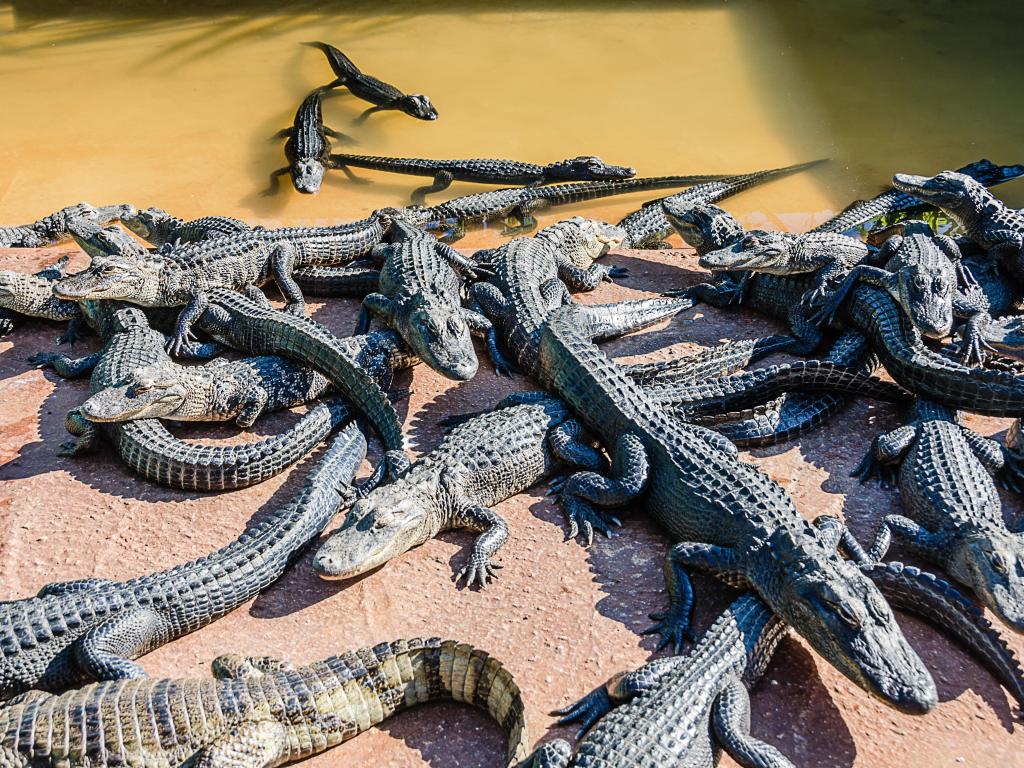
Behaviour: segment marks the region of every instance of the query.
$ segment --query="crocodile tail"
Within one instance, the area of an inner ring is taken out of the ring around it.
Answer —
[[[587,305],[587,312],[594,331],[593,339],[597,341],[609,340],[647,327],[691,308],[694,303],[689,299],[668,299],[661,298],[631,300],[608,304],[594,305]]]
[[[398,641],[389,646],[402,667],[402,658],[408,659],[412,672],[412,680],[406,690],[406,703],[411,704],[440,699],[449,699],[485,709],[502,727],[510,738],[506,764],[513,766],[525,759],[529,751],[525,709],[520,690],[511,673],[501,662],[484,651],[458,641],[434,639]]]
[[[312,41],[308,42],[304,42],[303,45],[319,49],[324,53],[331,67],[339,81],[361,74],[359,69],[347,56],[334,46],[320,41]]]
[[[1008,690],[1018,703],[1019,707],[1024,708],[1024,672],[1019,661],[1000,633],[965,596],[949,583],[928,572],[896,561],[861,565],[861,569],[875,582],[893,605],[899,609],[928,621],[964,647],[982,663]]]

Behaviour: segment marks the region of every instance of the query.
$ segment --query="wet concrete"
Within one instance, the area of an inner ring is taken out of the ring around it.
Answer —
[[[300,662],[398,637],[442,635],[477,644],[508,663],[524,691],[532,741],[573,734],[545,713],[575,700],[621,669],[635,668],[653,656],[654,640],[639,634],[666,599],[660,562],[669,542],[636,508],[625,516],[623,529],[611,540],[599,539],[589,551],[566,540],[561,514],[541,487],[497,506],[512,528],[498,581],[484,591],[455,588],[451,577],[467,557],[471,534],[450,532],[351,584],[322,582],[311,573],[309,554],[264,594],[227,617],[142,659],[152,676],[206,675],[211,658],[225,652],[275,655]],[[225,494],[198,495],[158,488],[130,474],[109,450],[76,460],[56,456],[66,410],[84,400],[88,382],[67,382],[28,366],[25,357],[53,347],[57,326],[31,321],[0,341],[0,600],[27,596],[47,582],[95,575],[115,579],[129,578],[199,556],[223,545],[293,491],[309,463],[258,487]],[[871,699],[792,637],[783,643],[762,684],[753,693],[753,734],[776,745],[800,767],[1018,766],[1022,742],[1007,695],[987,672],[961,650],[917,620],[900,617],[907,635],[934,672],[942,703],[927,717],[904,716]],[[795,443],[754,452],[751,458],[790,491],[804,515],[844,515],[857,535],[867,538],[882,515],[899,509],[897,493],[872,484],[861,486],[848,476],[878,431],[895,427],[900,416],[892,407],[861,401],[829,425]],[[503,735],[486,716],[456,705],[437,705],[406,713],[307,763],[316,766],[354,765],[459,767],[503,765]],[[449,414],[486,408],[511,391],[532,386],[524,378],[500,379],[484,361],[478,376],[466,384],[449,383],[422,366],[396,383],[412,390],[399,409],[417,453],[429,451],[439,440],[438,420]],[[615,356],[676,354],[724,340],[753,337],[775,329],[774,324],[750,314],[701,308],[639,335],[606,345]],[[608,261],[630,268],[629,278],[582,298],[595,303],[645,295],[699,279],[692,253],[614,253]],[[704,627],[732,593],[707,578],[699,578],[697,624]],[[341,335],[350,331],[356,315],[355,301],[312,306],[315,317]],[[5,264],[27,272],[70,248],[57,248],[46,253],[0,252]],[[232,426],[174,428],[181,435],[240,439]],[[968,417],[968,424],[986,435],[1002,437],[1007,420]],[[259,421],[257,433],[279,429],[296,415],[283,413]],[[1007,512],[1015,521],[1021,511],[1016,498],[1004,493]],[[75,346],[74,354],[95,350],[94,339]]]

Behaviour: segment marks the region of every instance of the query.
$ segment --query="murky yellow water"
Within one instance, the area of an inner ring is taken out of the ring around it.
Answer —
[[[184,216],[223,212],[266,223],[331,222],[357,218],[377,207],[402,203],[422,179],[362,171],[369,184],[355,185],[334,171],[317,197],[299,196],[286,184],[275,198],[260,197],[269,172],[283,163],[282,143],[268,138],[289,123],[303,94],[333,77],[321,54],[298,43],[317,38],[336,44],[366,70],[410,92],[426,92],[440,110],[440,120],[427,124],[398,113],[379,113],[360,126],[353,120],[367,105],[347,95],[326,102],[326,123],[358,139],[358,146],[337,151],[433,157],[501,156],[543,162],[586,152],[636,167],[641,174],[744,171],[828,156],[830,166],[744,194],[727,205],[747,222],[802,229],[853,198],[873,194],[895,170],[927,172],[985,156],[1006,163],[1024,160],[1019,32],[1024,26],[1023,4],[807,2],[527,2],[434,4],[399,2],[291,3],[287,14],[271,2],[227,3],[26,0],[0,4],[0,222],[17,224],[77,200],[158,205]],[[614,220],[654,194],[641,194],[575,209]],[[1003,189],[1009,202],[1024,206],[1024,183]],[[452,194],[481,189],[460,184]]]

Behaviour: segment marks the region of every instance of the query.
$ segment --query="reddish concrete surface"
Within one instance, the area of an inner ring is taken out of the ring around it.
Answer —
[[[589,551],[565,539],[561,514],[541,487],[498,506],[512,528],[498,582],[482,591],[455,588],[451,578],[466,556],[471,534],[454,531],[349,584],[322,582],[311,573],[309,554],[266,593],[217,623],[151,653],[142,662],[154,676],[207,675],[210,659],[223,652],[269,654],[300,662],[398,637],[442,635],[473,643],[502,658],[515,673],[527,703],[531,740],[573,735],[571,730],[554,728],[549,711],[575,700],[621,669],[635,668],[653,656],[654,640],[639,633],[666,600],[660,560],[670,542],[636,509],[625,516],[623,529],[612,540],[599,539]],[[56,326],[28,322],[0,344],[0,600],[30,595],[47,582],[95,575],[118,580],[198,557],[224,544],[289,496],[308,465],[254,488],[215,496],[180,493],[153,486],[129,473],[109,451],[74,460],[56,456],[65,411],[85,398],[87,382],[63,382],[26,364],[29,354],[52,347]],[[931,628],[901,616],[906,633],[934,672],[941,698],[937,711],[925,717],[904,716],[873,700],[820,660],[798,638],[785,641],[753,699],[753,733],[776,745],[800,767],[1024,766],[1023,745],[1006,694],[983,668]],[[752,459],[790,491],[804,515],[841,514],[862,539],[868,538],[881,516],[900,507],[897,494],[873,484],[860,486],[848,476],[878,431],[896,426],[899,416],[890,406],[858,402],[828,426],[796,443],[754,452]],[[486,716],[457,705],[437,705],[404,714],[311,761],[310,766],[502,766],[504,736]],[[412,388],[399,410],[417,454],[431,449],[439,439],[438,421],[446,415],[489,407],[510,390],[531,387],[524,378],[499,379],[485,361],[477,378],[463,385],[445,381],[422,366],[395,384]],[[754,337],[776,327],[751,314],[700,308],[648,332],[606,345],[614,356],[677,354],[724,340]],[[691,253],[614,253],[607,261],[630,268],[630,277],[582,299],[596,303],[645,295],[699,279]],[[707,578],[698,578],[698,625],[703,628],[730,598],[730,591]],[[355,301],[311,306],[315,317],[340,334],[349,333],[355,317]],[[42,254],[3,252],[4,263],[27,272],[65,248]],[[234,428],[198,425],[177,434],[236,439]],[[986,435],[1001,437],[1007,421],[969,417],[968,423]],[[257,433],[281,429],[295,414],[281,414],[259,421]],[[1008,515],[1019,517],[1019,502],[1006,493]],[[91,338],[74,349],[79,354],[96,348]]]

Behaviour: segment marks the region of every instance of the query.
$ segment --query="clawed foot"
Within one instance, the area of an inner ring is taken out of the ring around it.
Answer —
[[[671,644],[675,655],[681,654],[684,642],[688,640],[692,642],[696,642],[696,637],[691,628],[689,618],[681,611],[672,606],[668,611],[651,613],[649,617],[658,623],[642,631],[642,634],[657,634],[661,636],[656,650],[660,651]]]
[[[563,494],[561,502],[565,514],[569,523],[569,532],[566,540],[573,540],[582,534],[585,547],[592,546],[595,530],[609,538],[613,536],[612,526],[621,526],[621,521],[617,518],[594,507],[587,502],[573,496]]]
[[[605,281],[611,282],[616,279],[621,279],[629,277],[629,269],[619,266],[612,266],[607,268],[602,278]]]
[[[580,722],[580,729],[577,734],[577,738],[581,737],[599,720],[612,709],[611,701],[604,686],[596,689],[578,701],[564,708],[553,711],[552,715],[559,716],[558,724],[563,725],[575,722]]]
[[[5,336],[12,332],[14,330],[15,326],[14,322],[9,318],[0,318],[0,337]]]
[[[851,477],[857,477],[862,484],[873,478],[877,478],[883,487],[891,487],[897,483],[897,471],[895,467],[882,464],[876,460],[872,452],[868,452],[857,466],[851,473]]]
[[[69,344],[73,346],[80,338],[80,334],[76,331],[69,328],[66,332],[60,335],[56,339],[56,344],[58,345]]]
[[[477,584],[482,588],[487,586],[488,582],[497,578],[495,571],[504,566],[492,563],[487,555],[475,552],[471,557],[469,563],[456,574],[454,581],[458,584],[465,576],[467,588]]]
[[[58,456],[67,457],[73,457],[86,452],[86,448],[80,441],[70,440],[60,444],[56,453]]]
[[[560,475],[553,478],[545,495],[548,496],[555,496],[561,493],[569,479],[569,475]]]
[[[283,309],[284,312],[293,316],[301,318],[304,318],[306,314],[306,308],[304,302],[289,302]]]
[[[27,362],[39,368],[47,368],[52,367],[56,361],[65,356],[55,353],[37,353],[27,358]]]

